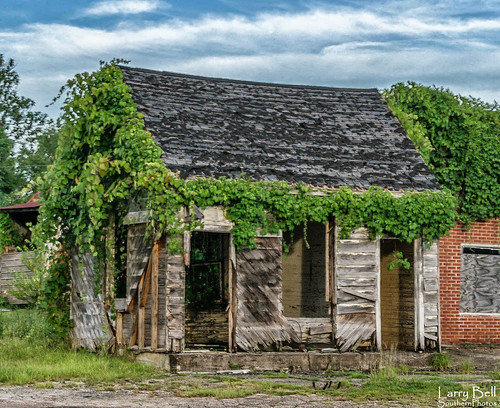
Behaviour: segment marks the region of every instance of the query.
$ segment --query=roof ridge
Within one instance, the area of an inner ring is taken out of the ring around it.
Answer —
[[[214,77],[205,76],[173,72],[171,71],[162,71],[150,69],[133,67],[118,65],[120,69],[143,72],[147,72],[182,78],[205,80],[216,82],[231,83],[253,85],[299,89],[310,89],[340,91],[357,92],[361,93],[366,92],[376,92],[380,94],[379,90],[376,88],[360,88],[338,87],[314,85],[292,84],[268,82],[254,81],[237,79]]]

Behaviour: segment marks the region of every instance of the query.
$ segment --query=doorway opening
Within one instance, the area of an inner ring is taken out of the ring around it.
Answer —
[[[227,348],[229,341],[229,323],[228,314],[229,284],[229,245],[230,239],[229,234],[200,231],[194,231],[191,236],[190,255],[190,263],[186,268],[185,289],[186,308],[185,327],[185,337],[186,347],[218,347]]]
[[[382,348],[387,349],[394,349],[413,350],[415,342],[415,304],[414,295],[415,291],[414,264],[414,244],[400,241],[396,239],[381,239],[380,244],[380,286],[381,320]]]

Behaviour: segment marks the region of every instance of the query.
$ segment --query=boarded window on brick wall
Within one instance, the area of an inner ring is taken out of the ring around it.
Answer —
[[[500,313],[500,246],[462,246],[461,286],[460,313]]]
[[[293,232],[285,232],[283,238],[290,251],[284,255],[282,266],[283,274],[283,303],[285,317],[329,317],[329,304],[326,300],[327,282],[326,283],[327,254],[326,225],[316,222],[308,222],[305,236],[303,226],[296,227]]]

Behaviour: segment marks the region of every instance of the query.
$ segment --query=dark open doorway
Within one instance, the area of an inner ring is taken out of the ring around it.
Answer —
[[[227,347],[229,340],[228,305],[229,293],[229,234],[199,231],[194,231],[191,236],[190,263],[186,270],[186,306],[185,335],[186,347],[209,346],[218,346]]]
[[[414,247],[413,243],[402,242],[396,239],[382,239],[380,245],[380,293],[381,311],[382,345],[384,349],[396,348],[401,349],[414,349],[415,339],[415,321],[414,290],[415,286],[414,269]],[[402,264],[407,262],[409,267]]]

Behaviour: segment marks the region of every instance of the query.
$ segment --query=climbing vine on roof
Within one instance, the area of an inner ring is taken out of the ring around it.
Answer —
[[[374,236],[387,232],[407,241],[423,236],[428,241],[438,238],[454,225],[456,201],[451,194],[440,192],[405,193],[400,199],[379,188],[372,188],[362,193],[356,193],[347,188],[324,192],[320,195],[311,194],[313,190],[306,185],[291,186],[284,182],[253,181],[248,179],[204,178],[185,180],[165,167],[161,159],[161,152],[148,132],[132,98],[130,89],[123,81],[120,68],[113,62],[103,64],[97,72],[80,74],[68,82],[61,93],[65,98],[63,109],[65,124],[53,164],[48,171],[42,185],[43,204],[37,233],[57,242],[61,253],[75,247],[105,257],[104,237],[109,228],[122,228],[122,221],[132,199],[142,203],[149,209],[149,230],[154,237],[165,235],[177,237],[182,231],[194,228],[196,223],[183,223],[178,216],[180,208],[222,206],[233,223],[233,241],[238,249],[252,248],[258,228],[265,231],[290,230],[309,221],[325,222],[333,216],[341,226],[341,232],[345,237],[351,229],[365,225]],[[68,283],[70,272],[62,273],[59,262],[57,276],[52,284],[61,286]],[[175,250],[176,239],[170,239],[171,249]]]
[[[385,98],[442,186],[459,197],[459,213],[462,220],[467,222],[477,220],[482,220],[500,216],[500,110],[498,104],[489,104],[475,98],[456,95],[446,89],[426,86],[413,82],[395,84],[383,93]]]

